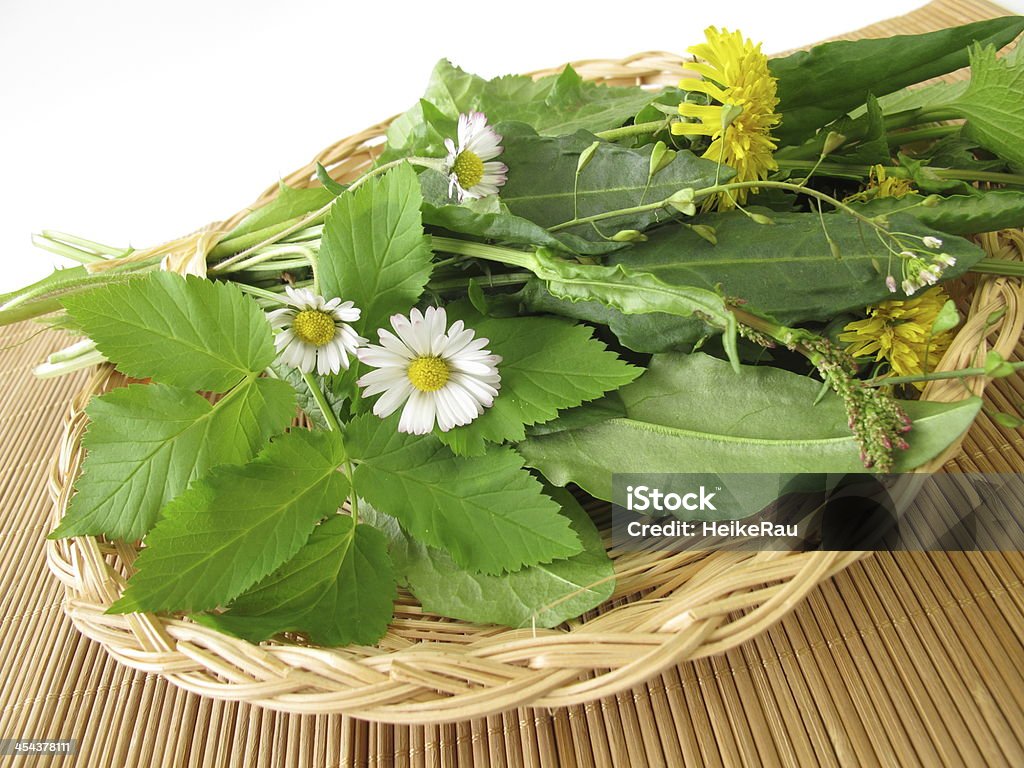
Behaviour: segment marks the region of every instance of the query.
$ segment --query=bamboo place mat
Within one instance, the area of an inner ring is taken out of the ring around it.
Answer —
[[[682,665],[625,694],[558,711],[524,709],[471,722],[430,727],[397,727],[365,723],[343,716],[288,716],[245,704],[218,702],[185,693],[155,677],[119,666],[96,644],[80,636],[61,611],[62,588],[46,569],[43,546],[51,509],[45,482],[68,402],[84,382],[85,374],[40,383],[30,376],[30,367],[63,344],[61,336],[25,323],[0,332],[0,738],[77,738],[78,758],[10,758],[2,765],[155,766],[468,766],[725,766],[1024,765],[1024,557],[1019,553],[877,554],[819,586],[789,617],[763,635],[723,655]],[[1024,441],[1020,432],[1003,429],[982,414],[970,431],[957,464],[963,471],[1016,472],[1024,470]],[[938,2],[913,14],[857,32],[849,37],[925,31],[1002,13],[997,7],[980,2]],[[996,381],[985,398],[997,410],[1010,411],[1024,399],[1024,382],[1017,377]]]

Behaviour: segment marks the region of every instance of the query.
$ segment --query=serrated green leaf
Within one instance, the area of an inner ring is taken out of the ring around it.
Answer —
[[[326,219],[318,259],[320,290],[325,297],[338,297],[353,301],[362,312],[360,320],[353,325],[365,336],[370,335],[378,328],[384,327],[389,316],[398,312],[406,313],[417,302],[430,275],[432,256],[427,238],[423,234],[420,213],[422,197],[416,174],[408,165],[402,164],[378,179],[371,180],[353,192],[339,196]]]
[[[769,61],[769,70],[778,81],[779,104],[777,110],[784,119],[774,133],[782,146],[799,143],[823,126],[865,103],[869,91],[880,97],[903,88],[958,69],[968,64],[967,48],[974,41],[993,43],[1000,47],[1012,41],[1024,28],[1024,20],[1019,17],[1004,17],[918,35],[901,35],[878,39],[830,42]]]
[[[609,598],[614,590],[614,570],[595,525],[572,495],[563,489],[546,489],[545,493],[558,501],[585,549],[577,555],[543,565],[529,566],[513,573],[493,576],[461,569],[444,551],[421,544],[402,531],[396,519],[367,506],[361,506],[361,518],[384,532],[389,542],[389,550],[397,572],[426,610],[436,614],[478,623],[490,623],[513,627],[554,627],[595,607]]]
[[[334,515],[316,527],[306,543],[289,561],[232,602],[225,613],[193,616],[197,622],[258,643],[284,631],[300,632],[319,645],[373,644],[386,632],[397,593],[394,571],[384,535],[376,528],[364,524],[354,525],[351,516]]]
[[[226,391],[245,377],[262,371],[276,356],[271,329],[263,312],[235,286],[167,272],[157,272],[127,283],[104,286],[88,293],[65,297],[64,304],[71,316],[96,343],[98,348],[125,375],[136,378],[152,378],[160,382],[193,390]]]
[[[350,422],[346,435],[349,452],[357,464],[353,482],[359,493],[378,509],[399,519],[406,531],[424,543],[447,550],[459,565],[488,573],[498,573],[577,554],[582,549],[567,520],[558,514],[558,505],[541,493],[541,484],[522,468],[521,458],[508,448],[492,447],[484,457],[458,458],[433,435],[413,436],[397,432],[398,414],[384,420],[366,413]]]
[[[974,45],[970,51],[971,79],[967,88],[952,106],[956,111],[968,119],[962,130],[962,136],[976,141],[982,146],[1000,156],[1016,169],[1024,168],[1024,101],[1020,94],[1024,91],[1024,61],[997,59],[995,46]]]
[[[289,560],[305,543],[316,522],[336,512],[347,496],[350,483],[337,469],[345,459],[342,446],[333,433],[294,430],[273,440],[257,458],[245,466],[223,466],[215,469],[167,506],[135,564],[138,571],[129,581],[123,596],[108,610],[112,613],[173,610],[200,611],[222,606]]]
[[[812,408],[819,391],[819,381],[770,366],[743,366],[738,376],[724,362],[699,353],[655,355],[647,374],[617,392],[625,405],[626,415],[576,429],[528,438],[517,447],[528,463],[556,485],[574,482],[596,497],[611,500],[612,473],[705,472],[840,473],[865,471],[841,401],[831,392]],[[980,406],[979,398],[949,404],[914,401],[900,403],[913,421],[908,451],[895,451],[896,471],[907,471],[937,456],[969,427]]]
[[[698,157],[687,151],[681,151],[651,179],[649,172],[653,145],[632,149],[608,142],[600,143],[586,167],[577,177],[576,170],[580,155],[592,146],[595,136],[585,132],[555,137],[539,136],[525,126],[508,123],[498,127],[505,132],[505,151],[501,159],[510,167],[508,180],[501,191],[501,199],[511,213],[547,228],[579,218],[664,200],[681,189],[697,189],[728,181],[734,173],[731,169]],[[675,214],[663,208],[615,217],[598,222],[596,228],[590,224],[577,225],[563,230],[584,240],[599,242],[622,229],[643,230]]]
[[[659,95],[638,87],[612,87],[583,80],[570,66],[559,74],[537,79],[519,75],[499,77],[489,81],[468,73],[442,59],[434,69],[423,99],[392,123],[387,133],[388,147],[381,159],[388,160],[411,154],[434,156],[444,153],[443,138],[455,138],[456,121],[460,113],[483,111],[492,125],[502,121],[513,120],[527,123],[540,133],[547,135],[569,134],[578,130],[599,131],[620,126]]]
[[[81,444],[88,450],[67,514],[49,538],[90,535],[133,541],[142,538],[156,522],[160,509],[213,467],[223,464],[242,464],[252,458],[271,436],[283,430],[295,414],[295,397],[287,383],[268,379],[249,379],[242,383],[214,405],[191,391],[159,384],[126,386],[91,401],[86,411],[91,423]]]
[[[625,363],[592,336],[592,329],[554,318],[482,318],[477,316],[466,321],[478,336],[489,339],[488,349],[500,356],[501,391],[492,406],[470,424],[439,434],[440,440],[460,455],[480,456],[485,453],[487,443],[517,442],[525,437],[525,427],[554,419],[559,410],[592,400],[635,379],[643,370]]]

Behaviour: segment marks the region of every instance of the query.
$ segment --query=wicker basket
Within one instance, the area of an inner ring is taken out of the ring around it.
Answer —
[[[65,610],[77,628],[127,666],[157,674],[190,691],[220,699],[246,701],[282,711],[319,714],[337,712],[375,721],[415,724],[476,718],[518,706],[565,706],[611,695],[640,683],[673,664],[723,652],[759,634],[793,608],[813,588],[863,555],[849,552],[793,553],[690,552],[678,554],[611,551],[618,582],[613,598],[592,614],[552,630],[514,630],[471,624],[428,614],[406,593],[399,598],[390,630],[377,646],[328,649],[291,644],[250,644],[180,618],[152,614],[108,615],[104,612],[120,595],[138,552],[130,545],[85,538],[47,542],[48,565],[67,588]],[[988,276],[954,286],[967,319],[939,366],[946,370],[979,364],[990,348],[1010,357],[1024,325],[1024,293],[1019,280]],[[55,504],[54,525],[65,512],[83,456],[80,441],[86,425],[84,408],[91,397],[121,383],[110,366],[103,366],[72,403],[50,485]],[[573,63],[584,78],[616,84],[676,83],[684,69],[683,59],[666,53],[644,53],[620,61],[592,60]],[[353,179],[368,168],[380,148],[389,120],[327,148],[309,165],[284,179],[291,186],[309,186],[317,160],[339,180]],[[164,253],[168,269],[202,271],[207,250],[248,211],[140,256]],[[1024,237],[1019,232],[983,235],[978,240],[992,257],[1022,259]],[[960,381],[931,382],[923,396],[946,403],[968,396]],[[922,469],[936,472],[959,448],[955,446]],[[967,380],[970,391],[981,395],[985,379]],[[276,194],[276,185],[256,202],[257,207]],[[993,325],[988,319],[1001,310],[1006,310]]]

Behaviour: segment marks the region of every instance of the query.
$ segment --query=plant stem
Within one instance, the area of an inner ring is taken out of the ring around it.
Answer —
[[[940,178],[967,181],[980,181],[1010,185],[1024,185],[1024,175],[1018,174],[951,168],[935,168],[930,170]],[[834,178],[848,178],[853,179],[866,178],[870,171],[870,166],[827,162],[818,164],[817,173]],[[777,160],[780,170],[809,170],[817,164],[815,160],[781,159]],[[898,166],[892,167],[886,166],[886,174],[895,178],[911,178],[908,170]]]
[[[258,299],[263,299],[272,302],[276,305],[280,306],[286,303],[278,293],[254,286],[239,282],[233,283],[243,292],[253,296]]]
[[[842,211],[884,234],[885,230],[872,219],[858,212],[838,199],[817,190],[788,182],[762,181],[731,182],[707,187],[694,191],[694,202],[713,194],[732,190],[758,188],[774,188],[808,195]],[[550,227],[549,231],[553,232],[579,225],[631,214],[655,210],[668,206],[670,197],[657,202],[581,217]]]
[[[864,386],[875,387],[941,380],[958,379],[987,375],[985,367],[973,367],[954,371],[936,372],[926,374],[889,377],[877,377],[864,382]],[[1016,371],[1024,368],[1024,361],[1017,362],[1005,363]]]
[[[967,271],[984,274],[991,274],[1007,276],[1024,277],[1024,262],[1014,261],[1005,259],[987,258],[983,258]]]
[[[887,137],[891,145],[900,145],[946,137],[960,131],[961,125],[941,125],[925,126],[913,129],[888,133]]]
[[[599,132],[594,135],[601,139],[612,141],[622,138],[639,135],[644,135],[650,133],[655,133],[669,127],[671,121],[667,116],[665,119],[624,126],[619,128],[611,129]]]
[[[302,377],[324,418],[328,426],[329,431],[336,432],[340,441],[343,431],[337,417],[328,403],[312,373],[302,373]]]
[[[443,237],[432,237],[432,245],[437,249],[449,253],[495,261],[513,266],[529,269],[535,263],[531,255],[525,252],[503,247]]]
[[[512,272],[512,273],[466,278],[455,278],[447,280],[430,281],[428,288],[437,291],[444,291],[465,288],[474,280],[485,287],[496,287],[522,284],[534,277],[533,273],[527,272]]]
[[[107,358],[97,350],[93,350],[84,354],[58,362],[45,362],[38,365],[33,369],[33,373],[37,378],[44,379],[57,377],[106,362]]]
[[[215,274],[228,271],[240,261],[250,256],[258,250],[278,242],[288,236],[317,222],[328,213],[337,198],[332,198],[332,200],[317,210],[293,220],[278,231],[274,232],[263,240],[249,246],[211,267],[208,273]],[[353,192],[368,180],[404,163],[429,167],[436,167],[440,161],[435,158],[407,157],[385,163],[368,171],[351,184],[342,194]],[[216,253],[217,247],[211,250],[211,254]],[[276,225],[271,230],[282,225]]]

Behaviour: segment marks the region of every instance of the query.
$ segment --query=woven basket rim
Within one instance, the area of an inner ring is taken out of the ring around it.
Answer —
[[[399,724],[425,724],[477,718],[521,706],[563,707],[615,694],[647,680],[672,665],[725,651],[759,634],[779,620],[820,583],[865,555],[858,552],[681,553],[655,559],[624,555],[615,557],[619,599],[590,617],[553,630],[507,630],[430,617],[410,599],[400,599],[392,628],[378,646],[329,649],[299,645],[248,643],[181,618],[150,614],[106,615],[105,610],[119,597],[137,550],[130,544],[85,537],[45,542],[49,568],[65,584],[65,611],[78,629],[127,666],[154,673],[189,691],[219,699],[244,701],[291,713],[342,713],[362,719]],[[992,348],[1009,358],[1024,326],[1024,290],[1018,280],[985,275],[976,282],[966,320],[938,367],[945,370],[975,365]],[[65,512],[83,457],[80,441],[86,426],[84,407],[90,398],[115,384],[112,366],[101,366],[71,404],[49,482],[54,503],[54,525]],[[585,78],[611,83],[675,83],[685,69],[684,58],[663,52],[648,52],[617,60],[592,59],[572,64]],[[333,145],[282,181],[293,186],[309,186],[319,162],[338,180],[352,179],[372,163],[390,119]],[[182,261],[202,259],[221,233],[229,231],[251,208],[196,234],[142,253],[163,253]],[[984,377],[967,380],[969,392],[958,382],[932,382],[922,394],[925,399],[950,402],[984,392]],[[958,451],[958,443],[922,469],[935,472]],[[985,235],[981,244],[991,251],[1002,246],[998,235]],[[275,184],[260,197],[254,207],[265,203],[278,192]],[[1006,311],[994,325],[987,321],[1002,309]],[[643,599],[627,601],[620,598],[643,592]],[[1024,235],[1015,250],[1017,259],[1024,250]]]

